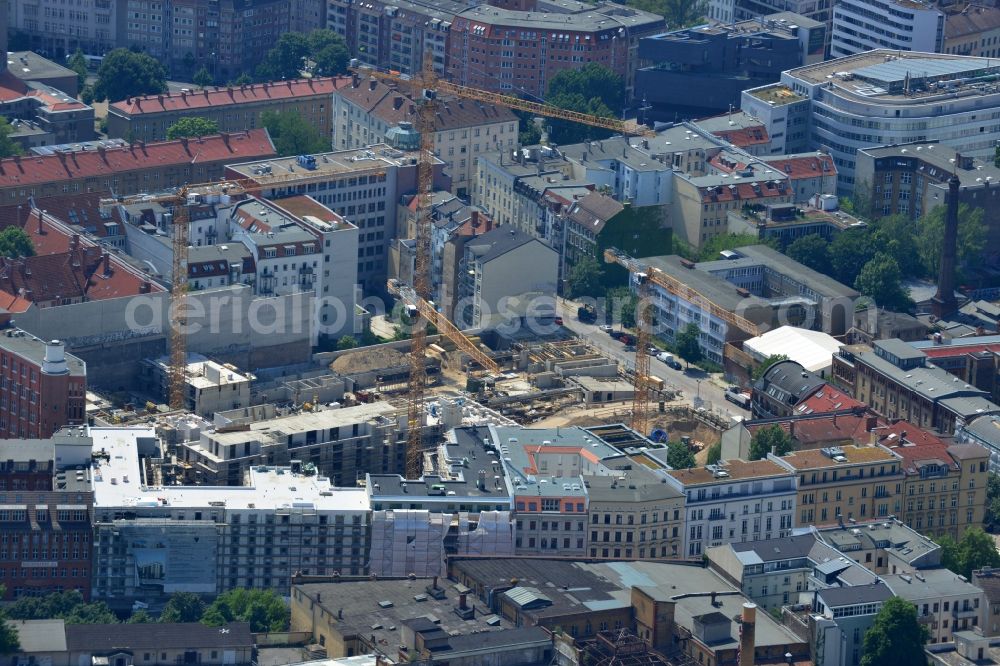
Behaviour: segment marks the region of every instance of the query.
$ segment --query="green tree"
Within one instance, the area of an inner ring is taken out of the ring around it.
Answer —
[[[944,221],[946,210],[945,205],[938,205],[919,219],[916,243],[921,261],[927,274],[933,276],[938,275],[944,236]],[[986,230],[983,221],[984,212],[982,208],[973,209],[961,202],[958,211],[959,222],[957,244],[957,259],[959,267],[976,263],[979,259],[986,242]]]
[[[689,367],[692,362],[696,364],[703,359],[703,354],[700,343],[700,328],[696,323],[691,322],[675,336],[675,344],[678,356],[685,360],[686,366]]]
[[[707,451],[706,464],[716,464],[722,459],[722,449],[721,442],[717,442],[709,447]]]
[[[606,290],[605,298],[607,306],[612,314],[613,319],[616,319],[624,328],[630,328],[635,326],[635,318],[636,296],[628,287],[621,286]]]
[[[193,76],[192,80],[194,84],[201,88],[205,88],[214,84],[214,78],[205,65],[202,66]]]
[[[304,61],[310,52],[309,42],[305,35],[295,32],[287,32],[282,34],[275,46],[266,55],[263,61],[259,66],[257,72],[258,78],[264,80],[295,79],[301,77]]]
[[[81,102],[88,105],[92,105],[94,101],[94,89],[92,85],[88,84],[81,89],[79,98]],[[101,119],[102,125],[103,125],[101,131],[106,133],[106,124],[107,118],[105,117]]]
[[[218,134],[220,129],[217,121],[202,117],[183,117],[176,122],[167,129],[166,136],[167,140],[172,140],[186,137],[190,138]]]
[[[530,146],[540,144],[542,136],[540,128],[535,116],[529,112],[519,111],[513,111],[519,117],[519,135],[518,140],[521,146]]]
[[[249,85],[253,83],[253,80],[251,76],[245,72],[244,72],[232,82],[234,86],[238,86]]]
[[[873,257],[875,253],[867,229],[848,229],[838,234],[831,243],[829,247],[830,259],[833,277],[845,285],[854,285],[862,269]]]
[[[667,462],[670,467],[677,470],[690,468],[695,466],[695,456],[688,446],[680,442],[670,442],[667,447]]]
[[[331,138],[322,136],[317,128],[304,120],[297,111],[289,111],[281,112],[267,111],[262,114],[262,123],[268,131],[279,156],[286,156],[308,154],[331,151]]]
[[[0,158],[4,158],[22,154],[23,150],[20,144],[9,137],[14,132],[14,128],[11,126],[6,117],[0,115]]]
[[[581,296],[598,296],[601,290],[603,271],[602,265],[593,256],[584,256],[574,264],[567,275],[567,279],[570,298],[577,298]]]
[[[902,286],[902,274],[898,264],[894,258],[886,254],[878,253],[863,267],[855,283],[855,287],[863,294],[873,299],[879,306],[894,310],[905,310],[913,305],[907,289]]]
[[[945,535],[936,540],[942,549],[942,555],[941,562],[943,566],[958,574],[971,578],[971,572],[985,566],[992,567],[1000,566],[1000,554],[992,537],[980,528],[971,528],[966,530],[961,539],[957,542],[949,536]]]
[[[994,532],[1000,529],[1000,475],[990,471],[988,479],[987,494],[986,513],[984,522],[988,531]]]
[[[209,606],[204,615],[203,623],[215,626],[235,621],[249,622],[253,632],[284,631],[289,627],[290,613],[283,599],[272,590],[236,588],[222,594]]]
[[[863,220],[868,221],[875,217],[874,200],[870,181],[863,181],[855,184],[851,197],[841,197],[839,203],[841,208],[845,211]]]
[[[185,622],[196,622],[200,621],[205,611],[206,606],[202,599],[196,594],[188,592],[179,592],[172,595],[165,606],[160,616],[160,622],[178,623]]]
[[[763,360],[760,365],[753,369],[751,377],[755,381],[761,378],[770,367],[776,363],[783,361],[788,360],[787,354],[772,354]]]
[[[637,9],[664,16],[668,25],[671,29],[689,27],[703,21],[707,8],[707,2],[703,0],[629,0],[626,4]]]
[[[783,456],[792,451],[794,443],[790,435],[777,425],[769,425],[756,431],[751,438],[749,453],[749,460],[758,460],[766,458],[767,454],[774,452],[778,456]]]
[[[143,624],[154,623],[157,621],[145,609],[141,609],[132,613],[127,620],[126,624]]]
[[[930,635],[925,625],[918,624],[915,605],[899,597],[892,597],[884,603],[873,624],[864,636],[861,666],[913,666],[926,665],[927,661],[924,651],[924,646]]]
[[[6,227],[0,234],[0,256],[8,258],[14,258],[34,256],[35,250],[31,238],[20,227]]]
[[[347,73],[347,66],[350,57],[346,42],[342,36],[330,30],[324,29],[319,29],[311,32],[307,38],[309,49],[309,56],[315,64],[315,73],[322,76],[333,76]]]
[[[82,51],[78,48],[67,62],[67,67],[77,73],[78,88],[82,90],[85,84],[88,73],[88,67],[87,62]]]
[[[337,342],[337,350],[346,350],[356,348],[359,344],[356,338],[352,336],[348,335],[343,335]]]
[[[897,214],[880,218],[870,226],[870,234],[876,253],[880,252],[888,255],[895,259],[903,277],[918,277],[924,274],[924,269],[921,263],[916,238],[917,224],[904,215]]]
[[[0,654],[6,655],[18,652],[20,648],[19,637],[18,633],[12,624],[8,620],[7,612],[0,607]],[[6,587],[0,584],[0,599],[4,596],[6,591]]]
[[[119,623],[119,619],[105,602],[99,600],[98,602],[84,603],[75,606],[71,612],[62,618],[66,624],[114,624]]]
[[[115,102],[134,96],[161,93],[166,90],[166,71],[160,62],[147,54],[134,52],[128,49],[118,48],[105,55],[98,71],[94,92],[95,100]]]
[[[995,147],[994,158],[994,163],[995,167],[1000,168],[1000,146]]]
[[[42,597],[23,597],[16,600],[7,610],[10,618],[23,620],[34,619],[62,619],[68,624],[104,624],[117,623],[118,619],[104,602],[85,603],[82,594],[74,590],[63,592],[52,593]]]
[[[786,255],[805,266],[821,273],[829,275],[831,271],[829,249],[830,242],[817,234],[811,234],[799,238],[789,244],[785,250]]]
[[[621,113],[625,102],[625,88],[623,79],[608,68],[597,63],[589,63],[580,69],[566,69],[555,75],[549,83],[547,100],[549,104],[565,109],[614,119]],[[554,143],[567,144],[607,137],[610,133],[608,131],[564,120],[553,119],[550,123],[550,138]]]
[[[182,60],[182,64],[184,71],[189,73],[193,71],[197,62],[197,61],[193,53],[189,51],[183,56]]]
[[[734,250],[738,248],[753,245],[767,244],[754,234],[738,234],[729,233],[717,235],[709,239],[703,244],[699,253],[699,261],[709,261],[719,259],[720,252],[727,250]]]

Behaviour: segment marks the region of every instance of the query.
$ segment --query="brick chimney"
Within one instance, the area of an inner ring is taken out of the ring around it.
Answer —
[[[103,264],[103,273],[104,277],[111,277],[110,253],[104,252],[102,256]]]
[[[376,79],[373,78],[369,80],[369,91],[373,91],[377,88],[378,83]]]
[[[957,173],[953,173],[948,182],[949,189],[946,201],[946,211],[944,227],[944,237],[939,268],[938,289],[932,300],[932,312],[939,319],[951,314],[957,307],[954,294],[955,288],[955,274],[957,247],[959,195],[960,183]],[[961,158],[960,154],[956,153],[956,165]]]
[[[149,280],[143,280],[139,288],[139,293],[146,294],[151,292],[151,284]]]
[[[399,110],[402,106],[404,102],[404,98],[400,95],[398,95],[393,98],[393,106],[394,110]]]
[[[79,234],[73,234],[71,238],[71,245],[70,243],[71,250],[76,250],[79,246]]]

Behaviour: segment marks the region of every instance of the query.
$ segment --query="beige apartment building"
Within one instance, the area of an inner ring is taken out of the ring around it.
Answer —
[[[946,534],[958,540],[969,527],[981,527],[984,520],[989,463],[989,453],[987,449],[976,444],[947,445],[940,438],[905,421],[901,421],[887,428],[877,430],[879,444],[888,448],[901,459],[901,470],[904,476],[901,507],[894,512],[898,518],[914,529],[928,535]]]
[[[853,445],[798,451],[782,457],[770,456],[774,461],[798,475],[798,510],[795,516],[795,526],[824,525],[868,520],[898,514],[903,480],[901,458],[885,447]]]
[[[682,557],[684,518],[684,495],[670,485],[662,483],[654,475],[639,468],[635,468],[619,476],[596,476],[584,477],[590,502],[590,517],[588,551],[591,558],[632,560],[664,558],[675,559]]]

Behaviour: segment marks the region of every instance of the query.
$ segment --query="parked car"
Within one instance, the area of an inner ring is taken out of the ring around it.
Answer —
[[[600,326],[600,330],[609,334],[613,334],[613,326],[609,324],[605,324]]]
[[[560,326],[562,326],[564,323],[563,317],[559,316],[555,316],[554,321],[555,325]]]

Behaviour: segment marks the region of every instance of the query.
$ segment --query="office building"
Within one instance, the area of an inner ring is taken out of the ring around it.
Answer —
[[[824,149],[834,158],[838,171],[838,194],[850,195],[856,181],[856,151],[873,146],[905,143],[914,141],[939,142],[968,157],[992,158],[994,147],[1000,136],[1000,125],[986,121],[1000,104],[1000,91],[983,84],[1000,69],[1000,63],[981,58],[881,49],[785,71],[778,84],[743,91],[742,110],[764,122],[772,139],[780,133],[786,139],[782,148],[785,153]]]
[[[333,130],[333,94],[351,81],[346,77],[317,77],[313,78],[190,90],[132,97],[108,105],[107,132],[108,137],[150,142],[165,140],[169,128],[184,118],[203,118],[217,123],[220,131],[226,133],[243,132],[263,126],[262,115],[267,112],[296,113],[307,124],[317,129],[321,137],[328,138]]]
[[[702,333],[699,339],[704,354],[711,362],[723,364],[725,343],[757,336],[770,329],[785,325],[821,330],[832,335],[842,335],[848,327],[857,292],[801,265],[767,246],[748,246],[731,253],[729,259],[694,263],[675,255],[643,259],[661,277],[682,285],[689,285],[702,295],[699,299],[687,299],[656,284],[651,285],[653,306],[656,310],[656,334],[670,340],[689,323],[700,324]],[[739,314],[740,319],[726,318],[719,315],[720,311]]]
[[[455,320],[461,328],[489,328],[516,319],[553,316],[555,312],[554,295],[557,287],[559,262],[557,252],[536,238],[510,227],[502,226],[466,241],[464,258],[459,265],[461,279],[458,286],[457,300],[463,307],[455,312]]]
[[[900,471],[903,475],[902,493],[896,493],[897,505],[891,513],[916,530],[929,534],[946,534],[959,541],[966,530],[983,525],[986,502],[986,490],[989,467],[989,452],[987,448],[973,443],[947,444],[933,434],[904,421],[873,431],[876,442],[890,450],[901,459]]]
[[[830,56],[835,59],[877,49],[934,53],[940,52],[944,43],[946,17],[944,13],[932,4],[916,0],[842,0],[834,5],[830,46]]]
[[[515,3],[508,7],[485,4],[456,11],[448,33],[447,45],[446,74],[455,83],[485,90],[544,99],[548,92],[549,83],[561,71],[583,67],[588,63],[599,63],[624,79],[627,99],[632,99],[640,38],[661,32],[665,26],[664,17],[609,2],[593,5],[576,1],[555,3],[548,0],[535,0]]]
[[[899,514],[904,496],[902,484],[904,478],[900,456],[884,446],[849,446],[797,451],[785,456],[769,458],[798,474],[798,512],[796,516],[796,527],[807,527],[811,525],[825,525],[886,517]]]
[[[313,155],[264,160],[226,165],[226,176],[260,183],[263,187],[258,196],[275,201],[280,207],[280,199],[306,194],[358,228],[357,279],[367,293],[381,294],[385,292],[388,272],[388,250],[391,240],[397,237],[397,203],[404,194],[416,192],[416,153],[400,151],[383,144],[365,148]],[[434,187],[440,189],[450,189],[441,160],[435,160]],[[282,173],[281,181],[275,184],[270,177]]]
[[[293,573],[308,575],[358,575],[366,573],[369,508],[364,489],[336,487],[329,478],[297,463],[291,467],[256,465],[249,470],[244,486],[190,486],[164,485],[146,461],[163,455],[153,428],[91,428],[86,432],[93,445],[94,533],[93,597],[104,599],[163,599],[178,590],[213,595],[235,588],[268,588],[289,593]]]
[[[0,438],[47,438],[64,426],[85,424],[85,396],[87,388],[87,371],[85,363],[75,356],[66,353],[64,344],[56,340],[45,342],[19,329],[9,328],[0,333],[0,377],[0,392]]]
[[[668,470],[665,475],[667,482],[685,495],[687,516],[683,551],[686,558],[699,558],[708,548],[739,541],[779,538],[790,535],[796,509],[796,474],[771,460],[747,461],[737,459],[685,470]]]
[[[903,215],[915,221],[936,207],[945,205],[949,179],[954,172],[960,180],[959,201],[974,210],[982,211],[986,235],[982,258],[991,265],[1000,260],[997,249],[1000,242],[1000,206],[996,205],[1000,183],[1000,169],[995,166],[991,155],[978,159],[960,154],[946,144],[919,142],[859,149],[857,154],[854,192],[861,196],[871,197],[874,215]]]
[[[927,363],[927,354],[899,340],[879,340],[874,343],[874,348],[858,345],[844,346],[834,358],[832,375],[833,381],[857,399],[867,404],[874,413],[887,419],[908,421],[918,428],[933,429],[946,436],[953,435],[958,427],[979,415],[1000,412],[1000,407],[989,400],[989,394],[968,384],[944,370]]]
[[[394,144],[396,148],[415,149],[419,147],[420,135],[412,129],[419,123],[416,104],[411,89],[379,82],[375,79],[362,80],[355,75],[350,86],[342,86],[333,94],[333,145],[335,150],[357,149],[381,143]],[[445,161],[446,169],[451,176],[452,192],[466,198],[474,189],[477,161],[481,154],[498,150],[512,150],[518,140],[518,118],[509,108],[471,100],[439,98],[437,111],[434,116],[433,143],[435,154]]]
[[[673,120],[678,116],[708,115],[727,111],[738,106],[742,90],[777,82],[783,71],[822,60],[826,25],[803,16],[780,14],[760,17],[737,23],[712,23],[642,38],[639,42],[639,57],[644,66],[637,70],[634,98],[652,106],[642,119]],[[668,91],[687,90],[680,98]]]
[[[1000,400],[1000,337],[995,335],[975,335],[967,337],[949,339],[936,334],[931,340],[923,339],[909,343],[915,348],[925,353],[929,361],[939,368],[946,370],[964,382],[989,393],[993,401]],[[972,302],[960,309],[961,316],[981,324],[992,318],[996,306],[983,302]]]

